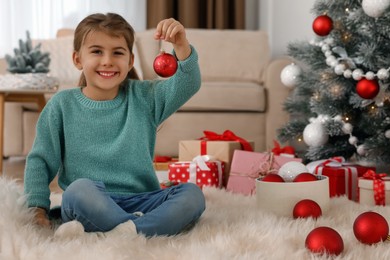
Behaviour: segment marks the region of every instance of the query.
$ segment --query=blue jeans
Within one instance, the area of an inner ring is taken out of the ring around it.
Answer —
[[[78,179],[69,185],[63,194],[61,209],[61,219],[65,222],[76,220],[82,223],[86,232],[94,232],[98,231],[105,232],[111,230],[118,225],[129,220],[133,221],[137,229],[137,233],[141,233],[147,236],[162,235],[174,235],[194,225],[205,209],[205,199],[203,193],[197,185],[190,183],[185,183],[165,189],[125,196],[111,195],[106,192],[105,185],[101,182],[95,182],[88,179]],[[135,212],[143,212],[142,216],[133,213]]]

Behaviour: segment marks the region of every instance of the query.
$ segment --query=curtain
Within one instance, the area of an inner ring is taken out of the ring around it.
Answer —
[[[187,28],[227,29],[245,29],[245,0],[147,0],[147,28],[154,28],[160,20],[172,17],[179,21]]]
[[[30,32],[31,38],[36,39],[40,39],[55,38],[57,29],[64,28],[75,28],[82,19],[89,14],[99,12],[105,13],[110,12],[114,12],[123,16],[133,27],[137,31],[141,31],[146,29],[146,0],[0,0],[0,58],[5,56],[5,54],[13,54],[13,48],[18,47],[18,39],[26,40],[26,31]]]

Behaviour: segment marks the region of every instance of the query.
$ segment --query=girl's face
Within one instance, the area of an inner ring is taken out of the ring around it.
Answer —
[[[123,36],[118,37],[114,37],[102,32],[97,31],[89,33],[85,39],[80,51],[73,53],[73,60],[75,65],[79,70],[83,70],[86,80],[87,86],[83,88],[84,95],[94,100],[109,100],[113,99],[117,96],[120,84],[126,77],[133,66],[133,56],[131,53]]]

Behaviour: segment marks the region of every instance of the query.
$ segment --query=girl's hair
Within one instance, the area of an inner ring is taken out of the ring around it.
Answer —
[[[81,21],[75,29],[73,47],[75,52],[79,52],[88,34],[92,32],[103,32],[109,35],[114,37],[118,37],[122,36],[125,38],[126,42],[131,54],[133,53],[133,46],[135,39],[135,34],[134,30],[128,22],[121,16],[117,14],[113,13],[101,14],[103,13],[96,13],[88,16]],[[128,72],[127,79],[139,79],[139,78],[134,67]],[[86,81],[84,73],[82,73],[79,80],[79,86],[86,86]]]

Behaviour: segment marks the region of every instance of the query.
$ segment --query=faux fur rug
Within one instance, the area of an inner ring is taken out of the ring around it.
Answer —
[[[93,260],[104,259],[264,259],[390,259],[390,242],[382,242],[372,246],[365,245],[358,242],[353,233],[353,222],[359,214],[371,210],[379,213],[390,222],[390,207],[373,207],[363,206],[350,201],[344,197],[336,198],[331,200],[330,210],[317,220],[309,219],[296,219],[285,217],[277,217],[270,213],[264,212],[256,208],[255,197],[247,197],[228,193],[222,190],[211,188],[204,189],[207,202],[207,209],[194,229],[187,233],[172,237],[155,237],[147,239],[143,236],[131,237],[124,234],[109,239],[95,234],[86,234],[74,240],[58,240],[53,237],[54,231],[40,229],[31,224],[31,212],[26,208],[20,185],[12,181],[0,177],[0,259],[89,259]],[[337,257],[330,257],[312,254],[305,247],[305,240],[308,233],[317,226],[328,226],[338,231],[344,242],[344,251]],[[60,200],[60,195],[54,194],[51,199],[57,204]]]

